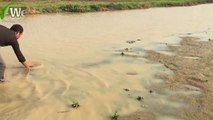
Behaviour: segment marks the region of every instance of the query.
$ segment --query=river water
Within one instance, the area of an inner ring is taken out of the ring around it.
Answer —
[[[179,36],[194,34],[204,39],[211,36],[213,24],[213,14],[209,14],[213,9],[212,4],[189,7],[155,8],[142,10],[120,11],[77,14],[50,14],[25,16],[20,19],[5,18],[0,24],[10,27],[14,23],[20,23],[24,28],[24,33],[19,41],[22,50],[25,56],[30,63],[41,63],[45,67],[27,73],[18,62],[16,57],[11,47],[5,47],[1,48],[1,54],[7,65],[5,77],[9,81],[4,84],[0,84],[0,119],[3,120],[99,120],[109,120],[112,115],[116,112],[121,116],[130,114],[137,111],[141,111],[153,114],[156,120],[182,120],[181,114],[176,114],[187,105],[182,101],[173,99],[170,97],[177,94],[194,95],[199,95],[202,91],[195,91],[187,92],[183,90],[173,91],[165,89],[166,95],[154,90],[153,85],[157,85],[164,82],[154,76],[161,73],[173,74],[171,70],[166,69],[163,65],[149,61],[143,58],[144,50],[155,50],[168,54],[164,43],[175,44],[180,40]],[[77,108],[73,108],[74,103],[81,105]],[[141,101],[137,100],[138,96],[144,97]],[[123,51],[125,55],[120,55]]]

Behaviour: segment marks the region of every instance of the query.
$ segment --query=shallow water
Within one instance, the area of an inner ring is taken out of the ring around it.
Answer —
[[[189,7],[157,8],[143,10],[121,11],[79,14],[55,14],[26,16],[20,19],[12,19],[8,18],[0,23],[9,27],[16,21],[23,25],[25,30],[20,42],[21,48],[27,59],[32,63],[41,63],[45,66],[40,69],[31,71],[28,73],[21,68],[10,46],[1,49],[1,53],[7,65],[6,77],[9,82],[0,85],[0,120],[66,120],[70,119],[79,120],[108,120],[116,112],[121,115],[127,115],[137,111],[142,111],[149,112],[154,115],[157,120],[182,120],[181,115],[177,114],[186,104],[184,101],[172,99],[172,96],[181,94],[186,95],[199,95],[202,91],[196,88],[186,91],[183,89],[174,91],[166,89],[151,92],[153,85],[162,84],[162,80],[155,78],[155,74],[164,73],[172,74],[172,72],[166,69],[163,65],[149,61],[143,58],[144,50],[150,49],[162,51],[166,53],[165,43],[176,44],[179,40],[178,36],[189,35],[197,35],[207,40],[207,37],[211,37],[213,22],[213,15],[208,13],[213,10],[213,4]],[[72,108],[72,104],[78,102],[80,106],[79,108]],[[144,97],[142,101],[137,100],[138,96]],[[123,51],[124,55],[120,55]]]

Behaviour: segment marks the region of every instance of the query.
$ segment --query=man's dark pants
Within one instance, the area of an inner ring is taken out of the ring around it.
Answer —
[[[1,53],[0,55],[0,79],[4,79],[4,74],[6,66],[4,61],[1,56]]]

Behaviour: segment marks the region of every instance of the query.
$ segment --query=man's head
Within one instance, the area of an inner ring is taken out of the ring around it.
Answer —
[[[23,27],[22,26],[18,24],[14,24],[10,29],[14,31],[15,33],[16,39],[18,40],[22,34],[23,32]]]

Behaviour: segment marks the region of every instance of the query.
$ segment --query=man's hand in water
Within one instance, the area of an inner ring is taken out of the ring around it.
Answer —
[[[27,70],[31,70],[29,69],[33,67],[33,65],[30,65],[27,61],[23,62],[22,63]]]

